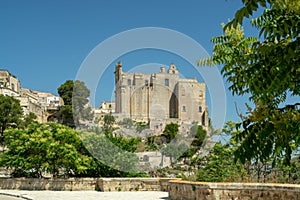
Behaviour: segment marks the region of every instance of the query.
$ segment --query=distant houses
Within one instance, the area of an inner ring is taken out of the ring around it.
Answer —
[[[15,76],[11,74],[8,70],[0,70],[0,94],[7,96],[11,96],[19,100],[25,116],[30,113],[34,113],[37,117],[37,122],[45,123],[51,121],[55,121],[55,115],[60,108],[63,104],[63,100],[59,97],[47,92],[36,91],[21,87],[21,83],[19,79]]]

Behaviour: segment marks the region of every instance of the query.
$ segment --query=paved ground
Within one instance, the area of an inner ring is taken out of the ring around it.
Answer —
[[[0,195],[0,200],[20,200],[20,198],[10,196],[4,195]]]
[[[22,197],[26,199],[41,200],[94,200],[98,199],[105,200],[162,200],[168,200],[168,192],[107,192],[85,191],[37,191],[15,190],[0,190],[0,200],[21,200],[22,198],[15,197],[3,195],[4,194],[10,194]]]

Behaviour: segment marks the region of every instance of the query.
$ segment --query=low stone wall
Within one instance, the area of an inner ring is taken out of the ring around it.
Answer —
[[[284,184],[274,184],[252,183],[214,183],[196,182],[192,182],[177,180],[173,180],[169,182],[169,200],[193,200],[197,199],[210,200],[251,200],[300,200],[300,185]]]
[[[80,178],[58,179],[48,179],[26,178],[0,178],[0,189],[7,189],[30,190],[46,190],[69,191],[82,191],[86,190],[109,191],[168,191],[168,182],[175,179],[161,178]]]
[[[48,179],[26,178],[1,178],[0,181],[0,189],[8,189],[29,190],[47,190],[68,191],[93,190],[95,190],[96,186],[97,180],[96,178],[80,178],[58,179]]]
[[[99,191],[105,191],[103,192],[112,191],[168,191],[168,183],[170,180],[174,180],[175,179],[161,178],[100,178],[97,184]]]

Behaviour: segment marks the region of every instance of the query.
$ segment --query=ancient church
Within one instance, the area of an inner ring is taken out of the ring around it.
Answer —
[[[208,114],[206,102],[206,87],[205,83],[198,82],[195,78],[181,78],[179,72],[174,64],[171,64],[167,70],[164,66],[161,67],[159,72],[151,74],[135,73],[131,73],[123,72],[121,62],[116,64],[115,77],[115,112],[119,119],[130,118],[133,120],[149,122],[150,126],[153,128],[159,129],[164,124],[171,122],[179,123],[197,123],[205,127],[208,127]]]

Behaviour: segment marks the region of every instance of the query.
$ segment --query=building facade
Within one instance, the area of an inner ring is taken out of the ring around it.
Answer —
[[[93,108],[94,117],[94,121],[96,121],[99,125],[103,126],[104,125],[104,121],[103,120],[105,115],[110,114],[116,113],[115,112],[115,102],[109,101],[104,101],[103,103],[102,101],[99,108]]]
[[[37,121],[43,123],[50,121],[52,121],[51,117],[58,111],[63,104],[63,100],[61,98],[54,95],[50,93],[30,90],[31,89],[23,88],[22,89],[20,81],[17,77],[13,75],[7,70],[0,70],[0,94],[7,96],[12,96],[20,101],[20,106],[22,107],[24,115],[31,113],[29,112],[34,113],[37,117]]]
[[[5,70],[0,70],[0,94],[2,94],[5,96],[19,96],[21,88],[21,85],[19,79],[10,73],[9,71]]]
[[[206,85],[197,81],[196,78],[191,79],[185,78],[181,78],[175,65],[172,63],[166,71],[166,67],[161,67],[160,72],[151,74],[133,73],[127,73],[122,71],[122,63],[120,62],[116,64],[115,79],[115,96],[116,116],[121,119],[124,118],[131,118],[132,120],[149,122],[151,127],[157,127],[169,122],[176,122],[180,124],[184,122],[197,123],[207,127],[208,125],[208,115],[206,101]]]

